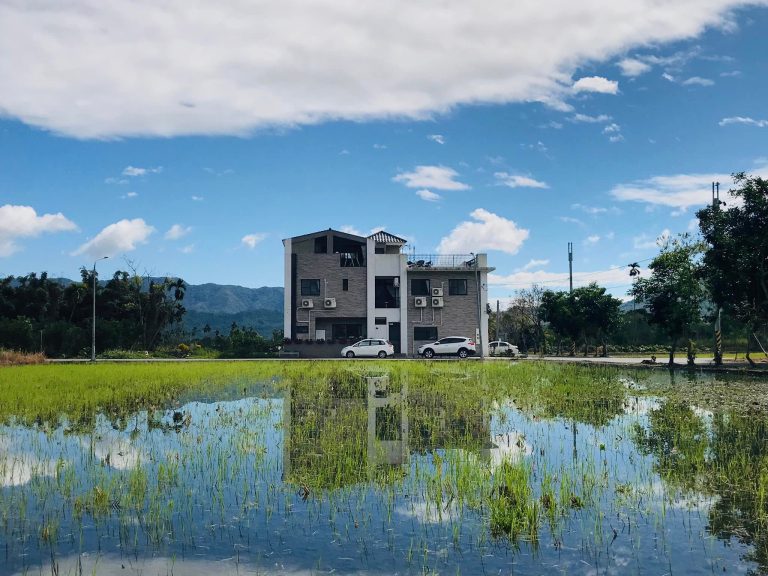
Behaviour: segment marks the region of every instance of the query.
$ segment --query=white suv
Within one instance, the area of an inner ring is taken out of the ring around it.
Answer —
[[[465,358],[476,353],[475,343],[472,339],[464,337],[445,337],[433,343],[423,345],[418,348],[418,354],[428,359],[436,355],[457,355],[461,358]]]
[[[392,344],[387,341],[380,339],[364,339],[352,345],[345,347],[341,350],[341,356],[346,358],[363,357],[375,357],[384,358],[394,355],[394,348]]]

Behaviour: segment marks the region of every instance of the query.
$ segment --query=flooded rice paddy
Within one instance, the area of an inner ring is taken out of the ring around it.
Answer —
[[[524,363],[263,362],[235,364],[171,365],[35,366],[0,370],[0,574],[659,574],[768,573],[768,431],[763,390],[768,382],[735,377]]]

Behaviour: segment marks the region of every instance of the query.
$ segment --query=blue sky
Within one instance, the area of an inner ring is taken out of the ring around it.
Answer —
[[[216,282],[256,287],[282,285],[282,238],[331,227],[367,234],[380,227],[407,238],[418,253],[487,252],[496,271],[489,280],[491,299],[506,298],[535,281],[553,289],[567,285],[567,242],[573,242],[576,285],[595,280],[622,296],[629,286],[626,264],[654,256],[657,236],[696,230],[695,211],[710,199],[710,183],[717,179],[726,190],[732,171],[768,175],[768,11],[765,4],[724,0],[657,2],[533,2],[459,1],[393,2],[383,6],[338,1],[262,3],[182,1],[117,3],[0,2],[0,275],[41,272],[72,278],[103,254],[111,258],[98,264],[102,276],[131,265],[140,273],[177,275],[192,283]]]

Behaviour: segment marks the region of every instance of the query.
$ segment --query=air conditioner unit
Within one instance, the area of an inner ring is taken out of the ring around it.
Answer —
[[[324,308],[328,309],[332,309],[336,308],[336,299],[334,298],[325,298],[324,301]]]
[[[432,307],[435,308],[441,308],[444,306],[444,302],[442,297],[433,297],[432,300]]]
[[[415,297],[414,300],[414,306],[417,308],[422,308],[427,306],[427,298],[425,297]]]
[[[431,295],[434,297],[442,297],[443,295],[443,289],[442,287],[438,288],[436,287],[431,289]]]
[[[300,306],[300,308],[305,308],[309,309],[313,308],[314,304],[313,299],[305,298],[306,299],[301,299]]]

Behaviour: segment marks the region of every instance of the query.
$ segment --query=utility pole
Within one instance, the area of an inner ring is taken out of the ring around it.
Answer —
[[[568,246],[568,250],[569,272],[569,283],[570,291],[572,294],[573,288],[573,271],[572,267],[573,257],[573,243],[569,241]]]
[[[721,310],[718,306],[714,329],[714,362],[716,366],[722,366],[722,356],[723,352],[722,347],[721,316]],[[719,193],[719,182],[712,182],[712,207],[715,212],[719,211],[720,204]],[[715,216],[715,222],[717,222],[717,216]]]
[[[499,341],[500,318],[500,302],[501,301],[497,300],[496,321],[496,341]]]

